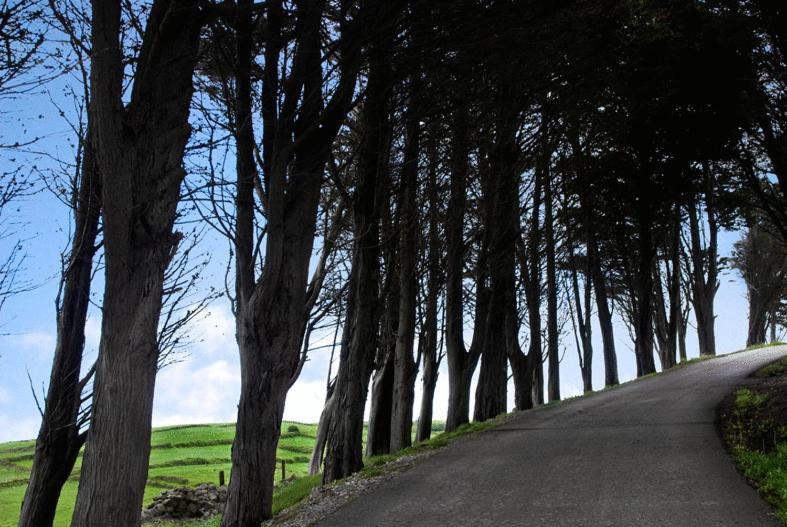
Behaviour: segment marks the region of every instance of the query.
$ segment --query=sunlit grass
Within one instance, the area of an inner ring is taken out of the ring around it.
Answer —
[[[225,471],[225,481],[229,480],[231,465],[231,446],[235,430],[234,424],[209,424],[168,427],[153,430],[149,476],[143,503],[148,504],[165,489],[181,486],[193,487],[201,483],[219,484],[219,471]],[[300,423],[285,422],[277,454],[277,481],[281,480],[280,461],[284,459],[287,479],[294,475],[298,479],[282,488],[282,492],[276,499],[274,506],[278,510],[291,504],[302,498],[304,490],[314,478],[307,478],[309,454],[313,448],[317,425]],[[16,441],[0,445],[0,527],[16,527],[19,512],[32,462],[35,445],[34,441]],[[76,494],[81,460],[80,456],[70,479],[64,487],[54,525],[58,527],[69,526]],[[195,525],[218,525],[214,520]],[[286,431],[293,426],[295,431]]]

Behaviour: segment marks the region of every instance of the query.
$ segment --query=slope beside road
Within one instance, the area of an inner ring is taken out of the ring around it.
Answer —
[[[449,446],[398,477],[363,495],[317,524],[323,526],[449,526],[729,526],[752,527],[781,525],[758,495],[738,473],[715,428],[716,406],[741,380],[760,367],[787,354],[787,345],[738,353],[696,363],[587,397],[522,413],[500,426]]]

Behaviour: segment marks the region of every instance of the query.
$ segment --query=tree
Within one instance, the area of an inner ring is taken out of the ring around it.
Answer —
[[[470,389],[470,382],[481,352],[480,346],[470,346],[469,350],[465,347],[463,331],[464,323],[463,293],[464,262],[466,250],[463,238],[467,197],[466,192],[469,148],[468,141],[468,109],[466,104],[460,103],[452,110],[449,168],[449,197],[444,226],[446,238],[446,254],[445,258],[446,278],[446,352],[449,382],[449,394],[446,430],[450,432],[469,421]],[[476,301],[477,308],[481,306],[484,299],[477,296]]]
[[[746,284],[749,307],[747,346],[765,343],[768,317],[777,310],[787,291],[787,258],[783,247],[773,234],[752,222],[741,240],[735,244],[732,260],[733,267],[738,270]]]
[[[335,138],[351,108],[360,64],[361,28],[369,22],[367,9],[353,14],[354,2],[341,2],[334,35],[340,68],[331,97],[325,102],[323,94],[327,81],[324,75],[320,29],[328,8],[327,2],[297,2],[294,13],[294,50],[285,49],[283,3],[279,1],[267,5],[267,43],[263,78],[262,199],[266,215],[265,255],[260,276],[255,277],[254,194],[257,187],[250,97],[251,27],[250,1],[244,4],[237,25],[237,51],[240,68],[235,77],[240,89],[236,107],[238,159],[235,248],[236,260],[236,325],[241,364],[241,391],[232,458],[233,465],[222,526],[227,527],[257,525],[272,515],[273,474],[276,462],[276,451],[287,392],[297,378],[303,358],[301,349],[308,313],[308,274],[323,176]],[[293,50],[292,67],[283,74],[278,70],[285,53]]]
[[[444,278],[441,266],[440,236],[439,229],[440,215],[436,143],[436,127],[430,126],[427,147],[428,166],[425,198],[428,202],[427,229],[423,243],[426,247],[425,270],[425,285],[421,287],[425,292],[425,299],[419,339],[419,353],[423,362],[422,379],[423,383],[422,396],[416,436],[416,442],[428,440],[431,436],[434,395],[442,354],[437,350],[443,347],[437,343],[442,328],[438,328],[438,304]]]
[[[73,236],[70,249],[64,257],[59,294],[56,305],[57,335],[53,361],[30,478],[25,494],[19,521],[20,526],[52,525],[61,490],[72,471],[78,454],[86,439],[86,425],[89,421],[89,411],[83,411],[83,392],[94,371],[90,368],[88,376],[80,378],[85,340],[85,325],[89,308],[94,257],[98,249],[99,226],[101,206],[101,180],[91,139],[87,134],[91,124],[80,122],[77,128],[81,131],[75,154],[76,168],[69,182],[70,205],[73,216]],[[86,35],[77,34],[71,23],[72,12],[52,4],[53,16],[70,42],[70,49],[81,76],[83,93],[87,99],[89,76],[86,66],[85,47]],[[84,99],[82,105],[89,104]]]
[[[147,473],[154,385],[158,362],[158,325],[162,302],[165,271],[182,237],[172,231],[184,173],[182,160],[189,133],[188,119],[194,69],[203,17],[197,2],[186,0],[159,0],[151,6],[134,73],[129,102],[124,104],[120,1],[93,1],[92,10],[90,123],[98,170],[102,175],[103,224],[106,271],[101,340],[95,377],[91,425],[87,438],[73,522],[77,526],[138,523]]]
[[[333,396],[337,399],[330,418],[324,465],[323,480],[328,482],[348,476],[362,468],[362,441],[364,408],[374,357],[377,350],[377,335],[380,313],[378,293],[380,244],[379,224],[383,205],[381,191],[388,177],[389,127],[389,106],[393,86],[390,59],[395,31],[402,7],[398,2],[380,9],[376,14],[387,20],[384,30],[370,43],[369,58],[369,71],[362,115],[364,135],[358,148],[355,189],[352,200],[354,238],[347,308],[340,352],[340,362]]]
[[[393,402],[391,420],[391,451],[397,451],[411,445],[415,378],[417,373],[417,363],[412,355],[415,335],[417,282],[416,267],[418,256],[418,241],[419,217],[416,207],[421,130],[420,69],[415,69],[410,85],[410,99],[407,110],[403,163],[400,175],[399,206],[400,223],[399,244],[399,310],[394,362]]]
[[[714,182],[714,177],[709,166],[704,166],[703,171],[705,214],[707,218],[707,239],[704,231],[701,227],[698,206],[694,200],[689,200],[688,213],[690,241],[692,301],[697,327],[700,355],[711,356],[716,354],[714,323],[715,325],[714,298],[719,286],[718,277],[718,239],[719,222],[715,202],[718,191]],[[707,242],[702,244],[705,237]]]
[[[547,271],[547,300],[548,308],[547,333],[548,349],[547,354],[549,367],[548,372],[548,400],[551,402],[560,400],[559,344],[558,319],[558,295],[555,228],[554,230],[555,216],[553,210],[555,200],[552,188],[552,175],[548,173],[544,179],[544,210],[545,224],[544,228],[546,265]]]

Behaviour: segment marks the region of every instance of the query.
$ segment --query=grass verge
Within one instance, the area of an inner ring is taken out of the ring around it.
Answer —
[[[395,461],[403,457],[418,454],[423,452],[442,448],[459,438],[491,428],[499,425],[506,421],[513,414],[503,414],[487,421],[467,423],[462,425],[452,432],[444,432],[436,435],[425,441],[413,445],[395,453],[370,457],[365,459],[362,474],[371,477],[377,476],[385,472],[385,464]]]
[[[787,419],[784,410],[787,399],[787,358],[766,366],[752,375],[753,381],[750,386],[738,389],[723,405],[720,417],[721,430],[728,448],[742,473],[754,484],[764,498],[774,507],[776,515],[787,525],[787,427],[784,423]]]

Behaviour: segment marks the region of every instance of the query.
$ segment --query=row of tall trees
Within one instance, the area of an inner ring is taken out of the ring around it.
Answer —
[[[90,6],[52,0],[48,7],[81,68],[87,114],[71,187],[74,234],[63,270],[55,359],[20,525],[50,525],[62,486],[85,445],[73,525],[138,525],[147,470],[155,377],[166,349],[170,309],[161,308],[177,288],[166,285],[178,254],[188,253],[177,223],[184,215],[218,230],[229,242],[229,287],[241,367],[241,390],[224,527],[256,526],[271,515],[275,455],[287,393],[308,359],[312,330],[331,324],[339,341],[336,369],[331,369],[312,467],[329,483],[362,469],[365,408],[369,400],[367,453],[376,454],[400,450],[411,443],[415,404],[419,404],[417,440],[429,438],[437,374],[445,360],[449,387],[447,431],[506,412],[508,377],[512,377],[517,411],[560,398],[560,363],[567,334],[574,337],[585,391],[593,390],[593,329],[600,329],[605,386],[619,383],[614,315],[621,316],[633,342],[638,376],[685,360],[687,328],[693,312],[701,355],[715,355],[714,298],[719,285],[719,231],[755,213],[768,218],[776,254],[787,237],[783,183],[785,160],[785,9],[775,0],[660,1],[574,0],[565,2],[306,0],[233,1],[157,0],[147,3],[94,0]],[[94,368],[81,364],[91,284],[99,251],[105,272],[100,351]],[[758,309],[775,324],[773,300]],[[423,379],[422,401],[414,401],[418,375]],[[755,228],[741,244],[759,245]]]

